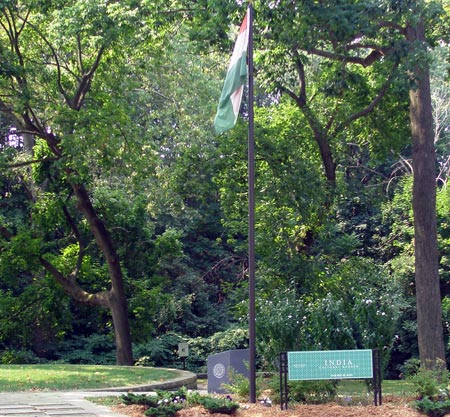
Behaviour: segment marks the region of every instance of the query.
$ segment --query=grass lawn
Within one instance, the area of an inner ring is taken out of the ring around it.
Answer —
[[[382,380],[382,396],[405,397],[409,397],[414,395],[414,387],[411,381],[405,380]],[[338,395],[341,396],[357,397],[372,396],[372,393],[369,393],[367,385],[365,381],[357,380],[340,380],[338,387]]]
[[[0,392],[22,391],[33,390],[78,390],[137,385],[163,381],[177,376],[177,371],[171,370],[143,367],[125,367],[113,366],[79,365],[49,364],[47,365],[0,365]]]

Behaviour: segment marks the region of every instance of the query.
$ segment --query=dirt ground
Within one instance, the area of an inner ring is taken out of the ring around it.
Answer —
[[[279,405],[274,405],[267,407],[260,404],[241,403],[239,408],[234,416],[238,417],[348,417],[422,417],[424,416],[409,406],[409,400],[394,398],[383,398],[383,405],[379,406],[368,405],[364,406],[358,405],[345,406],[334,403],[330,403],[321,405],[296,405],[291,407],[287,410],[281,410]],[[132,417],[143,417],[145,409],[143,406],[134,405],[130,406],[121,405],[111,408],[116,412]],[[208,417],[211,415],[202,407],[195,407],[178,411],[177,417]],[[214,414],[213,417],[230,417],[222,414]]]

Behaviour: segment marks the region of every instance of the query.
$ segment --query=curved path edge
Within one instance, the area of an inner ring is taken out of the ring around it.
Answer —
[[[114,412],[107,407],[87,400],[92,397],[114,396],[126,392],[135,392],[150,393],[156,390],[173,390],[182,387],[193,389],[197,389],[197,376],[191,372],[171,369],[177,372],[177,376],[167,381],[150,383],[136,386],[114,387],[92,390],[50,391],[0,392],[0,417],[66,417],[70,416],[83,417],[127,417],[122,414]]]
[[[185,387],[189,389],[197,389],[197,375],[191,372],[183,370],[173,369],[166,369],[169,371],[173,371],[178,372],[179,376],[166,381],[156,382],[145,384],[132,386],[118,387],[112,387],[97,389],[93,389],[88,391],[95,392],[147,392],[157,390],[173,390],[178,388]]]

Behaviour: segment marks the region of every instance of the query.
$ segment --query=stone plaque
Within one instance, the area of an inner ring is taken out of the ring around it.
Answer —
[[[231,350],[212,355],[208,357],[207,362],[208,388],[208,393],[227,393],[228,391],[224,388],[222,384],[231,384],[229,376],[231,370],[248,378],[249,374],[248,364],[249,362],[249,349],[239,349],[237,350]]]

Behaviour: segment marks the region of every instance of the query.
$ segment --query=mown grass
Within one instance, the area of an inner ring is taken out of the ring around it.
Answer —
[[[178,372],[170,370],[144,367],[126,367],[112,366],[48,364],[50,365],[0,365],[0,392],[39,390],[81,390],[138,385],[167,380],[176,376]]]
[[[414,393],[414,387],[411,381],[405,380],[382,380],[382,392],[383,396],[406,397],[412,396]],[[349,396],[360,395],[364,395],[370,392],[369,391],[366,382],[363,380],[340,380],[338,386],[338,395],[342,396],[343,395]]]

